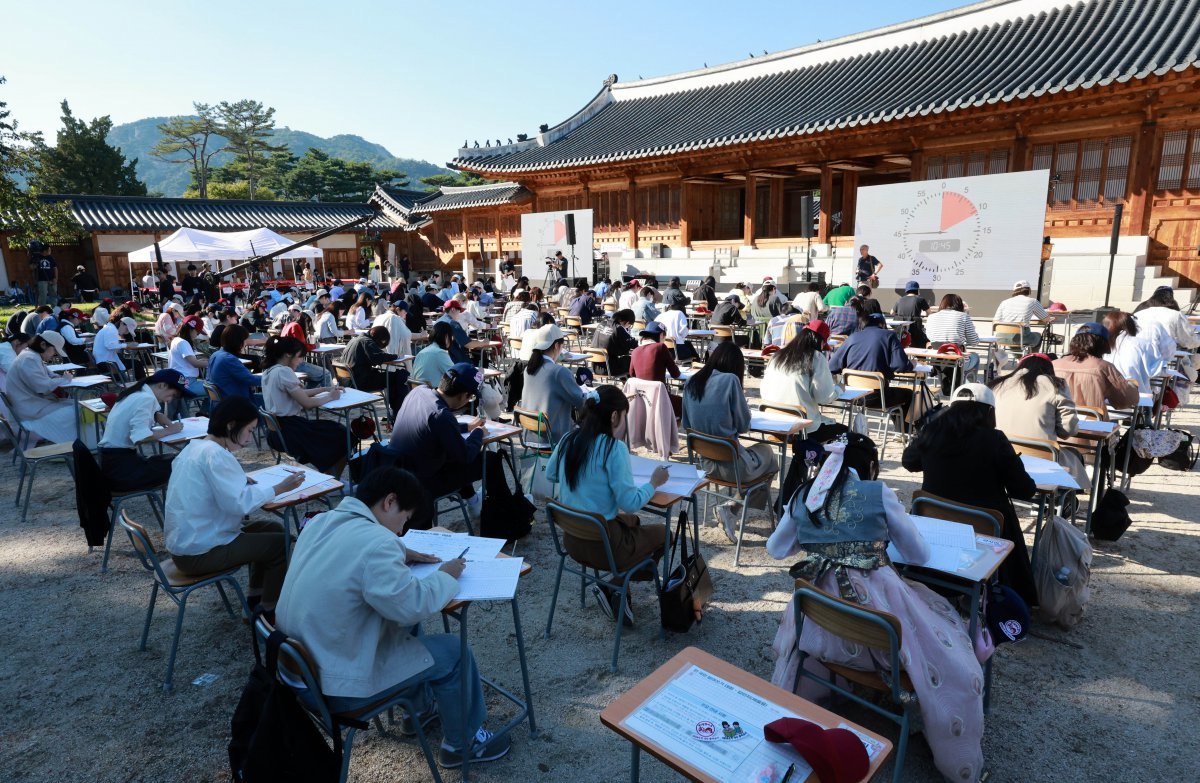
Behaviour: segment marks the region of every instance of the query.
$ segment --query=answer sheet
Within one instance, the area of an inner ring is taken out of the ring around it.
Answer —
[[[287,479],[291,473],[303,472],[305,477],[300,486],[284,495],[277,496],[276,501],[292,498],[319,484],[330,480],[335,477],[301,466],[285,465],[281,464],[246,474],[257,483],[273,486]]]
[[[506,542],[502,539],[473,536],[463,533],[442,532],[438,531],[410,530],[401,539],[406,548],[437,557],[444,561],[458,558],[467,549],[464,559],[470,561],[495,559]]]
[[[912,562],[902,557],[892,543],[888,544],[888,555],[895,562],[925,567],[951,573],[970,568],[983,553],[977,549],[974,531],[969,525],[934,518],[912,515],[912,520],[929,546],[930,552],[929,558],[923,562]]]
[[[667,482],[656,490],[659,492],[683,496],[689,496],[693,494],[697,485],[704,480],[704,474],[696,466],[684,463],[662,462],[631,454],[630,458],[633,481],[637,485],[648,483],[653,472],[660,465],[668,468],[669,477]]]
[[[494,558],[489,560],[468,560],[466,567],[458,580],[459,589],[455,596],[455,600],[471,601],[482,600],[511,600],[515,594],[524,558]],[[416,578],[424,579],[431,575],[439,568],[439,564],[414,564],[409,567]]]

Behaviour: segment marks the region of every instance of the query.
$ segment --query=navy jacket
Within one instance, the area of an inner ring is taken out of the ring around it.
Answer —
[[[389,445],[398,456],[399,464],[419,478],[429,478],[445,471],[453,471],[471,463],[481,452],[485,428],[478,428],[465,437],[453,413],[434,389],[422,386],[414,389],[407,395],[396,418]]]
[[[898,372],[911,372],[913,365],[905,354],[899,339],[895,333],[889,329],[871,326],[860,330],[850,335],[838,348],[832,356],[829,363],[831,372],[839,372],[844,369],[849,369],[883,373],[886,378],[890,379]]]

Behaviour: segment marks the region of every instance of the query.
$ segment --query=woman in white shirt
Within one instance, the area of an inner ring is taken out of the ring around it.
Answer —
[[[296,374],[296,369],[306,354],[306,346],[294,337],[268,337],[264,350],[262,381],[263,409],[275,416],[283,435],[288,454],[301,463],[312,464],[318,471],[339,477],[347,461],[347,434],[345,426],[329,419],[309,419],[303,414],[307,410],[315,408],[340,397],[341,387],[305,388]],[[267,434],[271,446],[283,451],[283,446],[272,432]]]
[[[183,317],[183,306],[176,302],[171,302],[157,320],[155,326],[155,333],[165,344],[169,344],[178,331],[179,324]]]
[[[820,405],[833,403],[843,391],[833,380],[824,349],[830,328],[822,321],[816,320],[808,323],[797,335],[772,357],[765,370],[760,391],[763,402],[772,402],[801,406],[813,423],[804,430],[805,437],[824,443],[834,439],[847,431],[847,427],[823,415]]]
[[[978,343],[978,334],[970,317],[965,311],[965,304],[959,295],[951,293],[944,295],[939,304],[939,310],[927,317],[924,324],[926,335],[931,344],[951,343],[963,348]]]
[[[1168,368],[1170,359],[1173,355],[1166,356],[1162,354],[1164,338],[1169,346],[1173,347],[1173,343],[1161,325],[1148,319],[1144,325],[1140,325],[1130,313],[1114,311],[1104,315],[1104,324],[1110,335],[1109,352],[1103,359],[1112,363],[1123,376],[1136,382],[1141,393],[1152,393],[1150,379],[1159,375]]]
[[[687,339],[689,334],[688,322],[685,310],[687,304],[682,300],[675,300],[666,311],[656,316],[654,320],[663,325],[667,337],[675,343],[675,356],[678,361],[692,361],[699,357],[697,352]]]
[[[260,604],[273,612],[286,573],[285,532],[278,521],[242,521],[245,517],[275,497],[301,487],[305,476],[299,470],[273,486],[257,483],[246,476],[234,453],[250,443],[258,423],[258,411],[248,399],[231,396],[211,411],[207,438],[190,442],[175,459],[167,491],[164,538],[175,566],[184,574],[201,576],[250,564],[248,600],[252,608]]]
[[[206,394],[203,383],[200,379],[200,372],[207,367],[208,358],[197,354],[194,347],[195,329],[190,323],[184,323],[170,343],[168,368],[177,371],[185,380],[186,388],[184,396],[191,397],[202,397]]]
[[[166,483],[171,473],[171,455],[156,455],[146,458],[139,451],[139,445],[168,437],[182,431],[182,424],[171,420],[161,412],[161,406],[178,399],[186,391],[187,385],[183,376],[175,370],[164,369],[122,390],[108,415],[103,436],[99,443],[99,463],[101,471],[110,489],[117,491],[135,491],[158,487]],[[151,428],[156,424],[163,426],[158,431]]]
[[[334,301],[328,308],[322,311],[318,317],[314,326],[318,343],[336,343],[342,338],[344,333],[337,323],[341,314],[342,306],[341,301]]]
[[[359,297],[350,307],[346,317],[347,329],[352,330],[366,329],[370,325],[371,299],[370,295],[366,293],[362,293]]]
[[[136,321],[130,317],[122,317],[118,321],[110,320],[97,334],[92,347],[94,359],[100,369],[111,374],[110,370],[99,366],[108,364],[113,370],[123,373],[126,368],[121,358],[120,354],[125,344],[124,337],[135,333],[137,326]]]
[[[46,362],[55,356],[66,357],[61,335],[56,332],[47,332],[30,339],[26,349],[18,354],[11,364],[6,380],[6,392],[12,405],[12,412],[24,427],[36,436],[54,443],[71,442],[75,437],[75,405],[72,399],[59,399],[53,392],[69,383],[73,376],[72,372],[54,373],[47,369]]]
[[[102,328],[108,323],[110,312],[110,308],[114,305],[114,300],[110,298],[104,298],[92,312],[91,320],[94,327],[98,330]]]

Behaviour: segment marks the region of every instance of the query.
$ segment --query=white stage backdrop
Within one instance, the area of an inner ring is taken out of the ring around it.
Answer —
[[[565,276],[572,280],[577,277],[584,277],[591,283],[593,275],[593,211],[589,209],[522,214],[521,219],[523,273],[535,285],[540,284],[545,275],[545,257],[554,257],[555,251],[561,250],[569,263]],[[567,243],[565,217],[568,213],[574,215],[576,238],[574,250],[575,260],[572,268],[572,249]]]
[[[865,243],[884,267],[880,277],[880,288],[902,288],[907,281],[916,279],[923,289],[958,290],[1010,290],[1015,280],[1037,280],[1043,236],[1049,171],[1041,170],[864,187],[858,190],[855,222],[856,248]]]

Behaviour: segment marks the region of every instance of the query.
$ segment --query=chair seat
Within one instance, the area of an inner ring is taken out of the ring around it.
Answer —
[[[738,488],[737,482],[720,479],[710,474],[706,474],[706,478],[708,482],[719,487],[735,489]],[[764,482],[768,482],[776,475],[777,471],[772,471],[755,479],[743,482],[743,488],[747,488],[754,487]]]
[[[70,456],[72,455],[73,443],[55,443],[28,449],[22,453],[26,460],[34,460]]]
[[[854,683],[878,692],[889,693],[890,689],[879,674],[873,671],[866,671],[855,669],[838,664],[822,661],[822,665],[834,673]],[[902,690],[908,693],[915,693],[912,682],[907,672],[901,672],[900,686]]]
[[[142,489],[126,490],[114,490],[109,493],[114,500],[132,496],[141,495],[149,493],[161,493],[167,486],[165,482],[162,484]]]
[[[215,577],[235,574],[238,568],[220,572],[215,572],[199,575],[193,575],[185,574],[178,569],[171,559],[161,560],[161,566],[171,587],[187,587]]]

